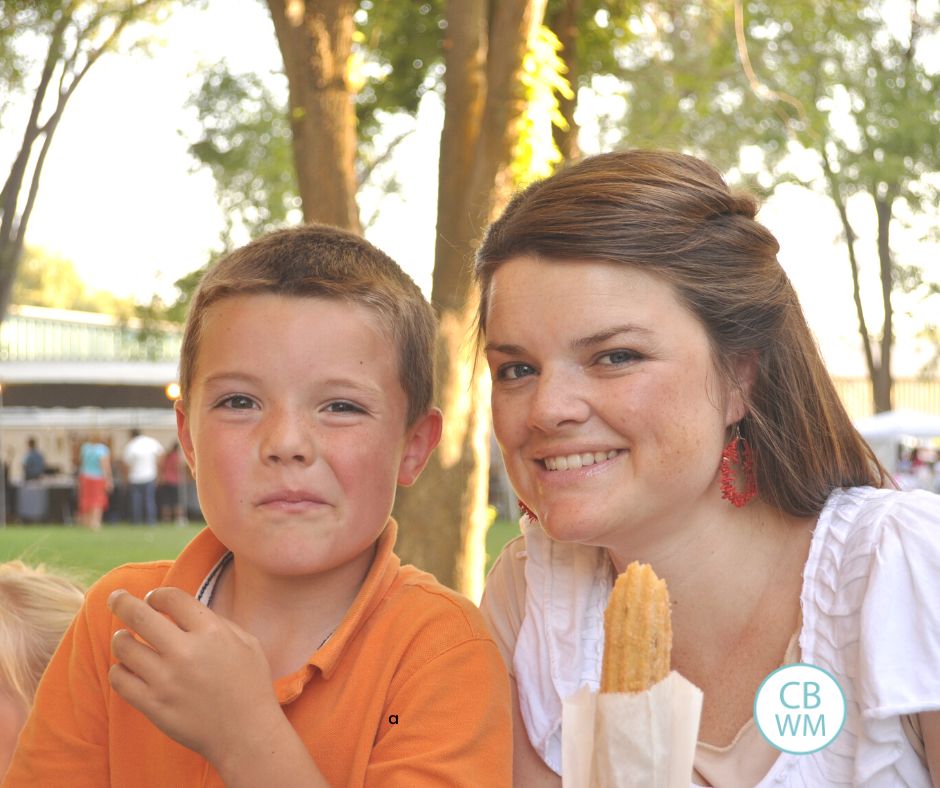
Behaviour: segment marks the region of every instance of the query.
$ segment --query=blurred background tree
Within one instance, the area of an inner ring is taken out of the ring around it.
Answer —
[[[144,48],[149,42],[145,35],[164,17],[177,0],[98,0],[92,3],[76,0],[0,0],[0,96],[0,113],[8,109],[12,94],[27,91],[31,96],[29,114],[23,127],[20,145],[0,194],[0,323],[9,303],[14,280],[22,257],[27,227],[36,199],[42,170],[52,141],[68,102],[89,71],[103,54],[118,48]],[[36,80],[37,65],[33,53],[44,49]]]
[[[701,154],[765,196],[781,183],[794,183],[827,196],[836,209],[842,226],[847,272],[856,308],[859,336],[870,377],[876,413],[892,409],[893,294],[914,292],[927,299],[936,292],[921,270],[898,259],[891,243],[895,231],[916,215],[937,215],[940,157],[940,70],[930,56],[940,48],[940,7],[917,0],[836,0],[772,2],[729,0],[647,6],[636,36],[618,51],[624,70],[620,94],[624,110],[606,144],[675,146]],[[860,258],[860,228],[875,228],[868,256],[876,262],[867,268]],[[880,309],[866,310],[862,295],[866,287],[880,294]]]
[[[114,315],[125,319],[136,315],[138,306],[132,297],[120,298],[107,291],[91,290],[77,273],[72,262],[60,256],[27,245],[24,249],[22,258],[12,292],[11,302],[15,304],[36,306],[58,309],[77,310]]]

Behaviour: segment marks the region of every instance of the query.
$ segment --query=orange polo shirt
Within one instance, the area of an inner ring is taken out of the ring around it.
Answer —
[[[508,679],[498,651],[475,605],[411,565],[403,566],[393,551],[397,528],[392,520],[378,541],[376,557],[363,585],[337,631],[300,670],[273,683],[283,710],[332,786],[511,786],[512,737]],[[174,561],[125,565],[107,574],[90,589],[83,606],[48,667],[3,786],[7,788],[124,786],[131,788],[224,785],[216,772],[201,756],[170,739],[110,689],[107,676],[111,664],[110,639],[123,626],[109,611],[105,602],[113,589],[123,587],[138,597],[158,586],[177,586],[194,595],[227,549],[205,528]]]

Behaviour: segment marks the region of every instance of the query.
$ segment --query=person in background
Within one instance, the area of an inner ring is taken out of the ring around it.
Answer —
[[[37,447],[37,443],[35,437],[29,437],[27,443],[28,449],[23,462],[24,481],[40,479],[45,472],[46,466],[45,459],[43,455]]]
[[[0,564],[0,780],[6,771],[13,754],[19,733],[26,719],[43,671],[83,600],[83,589],[68,577],[46,571],[42,565],[28,566],[18,559]]]
[[[81,525],[93,531],[100,530],[102,515],[108,504],[108,495],[113,486],[110,450],[98,435],[94,435],[79,446],[79,479],[78,502],[79,520]]]
[[[598,689],[604,638],[604,610],[614,580],[633,560],[648,564],[668,585],[672,611],[672,667],[705,693],[691,782],[708,786],[940,786],[940,498],[924,491],[899,492],[847,416],[778,256],[779,242],[755,218],[755,198],[730,190],[717,170],[697,158],[673,152],[632,150],[586,158],[517,194],[485,236],[475,263],[482,298],[478,321],[491,375],[494,430],[513,486],[526,508],[522,536],[508,543],[490,572],[481,606],[512,674],[516,719],[515,782],[523,786],[560,786],[563,700],[581,688]],[[841,733],[828,746],[806,755],[779,751],[764,738],[753,719],[755,695],[764,678],[784,664],[807,662],[830,673],[843,690],[847,717]]]
[[[122,455],[127,468],[127,478],[130,496],[131,519],[135,524],[143,522],[153,526],[157,520],[157,512],[156,491],[159,463],[165,451],[162,445],[153,437],[142,434],[140,430],[135,428],[130,431],[131,438],[125,447]]]
[[[160,519],[164,521],[174,521],[179,525],[184,525],[186,521],[180,495],[180,486],[185,482],[182,476],[183,468],[182,457],[178,440],[168,449],[161,460],[158,479],[157,496],[160,513]]]

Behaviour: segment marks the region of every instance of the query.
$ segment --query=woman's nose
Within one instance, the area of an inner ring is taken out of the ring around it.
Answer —
[[[537,378],[529,405],[528,422],[530,427],[542,431],[551,431],[556,430],[568,424],[576,424],[587,420],[591,411],[588,395],[588,390],[580,375],[575,370],[543,368]]]

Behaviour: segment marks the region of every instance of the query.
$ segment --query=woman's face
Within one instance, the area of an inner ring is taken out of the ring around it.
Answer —
[[[728,393],[713,363],[709,340],[699,320],[678,301],[670,285],[635,268],[613,263],[574,261],[543,261],[519,256],[498,267],[490,284],[485,350],[493,381],[492,404],[495,431],[513,487],[551,537],[618,549],[626,539],[633,548],[684,526],[701,503],[721,504],[717,473],[727,426],[744,415],[739,396]]]

